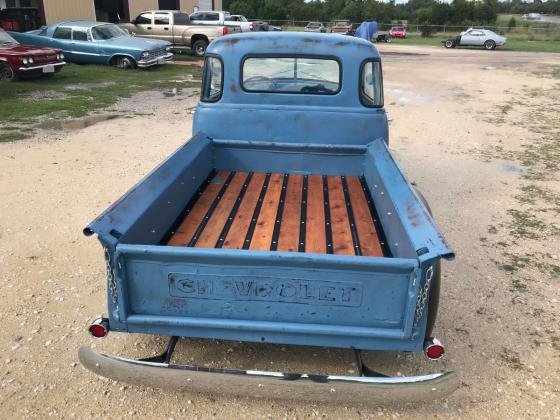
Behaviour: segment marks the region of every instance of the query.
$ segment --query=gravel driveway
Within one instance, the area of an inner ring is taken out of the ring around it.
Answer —
[[[560,188],[558,167],[560,160],[560,55],[379,45],[384,59],[385,103],[391,122],[391,148],[402,168],[429,200],[437,221],[458,255],[456,261],[444,264],[443,288],[436,334],[446,345],[447,357],[439,363],[428,363],[421,355],[368,352],[367,357],[372,367],[397,375],[453,369],[461,375],[461,386],[449,399],[416,406],[343,407],[184,394],[142,389],[97,377],[77,364],[77,348],[88,344],[109,353],[141,357],[158,351],[164,339],[134,335],[111,334],[105,341],[93,342],[84,330],[90,320],[105,310],[105,277],[102,251],[96,240],[82,236],[83,227],[189,137],[195,96],[154,94],[154,100],[146,101],[146,93],[119,103],[120,110],[131,110],[127,118],[118,118],[73,131],[40,131],[34,139],[0,145],[0,316],[4,321],[0,338],[0,399],[5,416],[42,418],[105,417],[194,418],[302,418],[311,417],[348,418],[373,417],[518,418],[523,417],[556,418],[560,417],[560,259]],[[177,356],[184,362],[194,361],[212,366],[355,374],[351,351],[195,340],[181,342]]]

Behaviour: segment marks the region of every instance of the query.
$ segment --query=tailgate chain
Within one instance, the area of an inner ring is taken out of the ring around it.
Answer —
[[[113,304],[117,304],[118,302],[117,287],[115,277],[111,265],[111,258],[110,253],[108,248],[104,247],[105,260],[106,264],[106,273],[108,286],[108,290],[110,294]]]
[[[433,278],[434,273],[433,266],[430,266],[426,272],[426,280],[424,286],[420,290],[418,295],[415,314],[414,326],[415,328],[422,317],[425,305],[429,297],[429,293],[431,282]]]

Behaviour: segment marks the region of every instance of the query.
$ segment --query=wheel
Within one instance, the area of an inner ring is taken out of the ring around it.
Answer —
[[[387,43],[391,43],[392,42],[392,38],[393,37],[389,36],[385,38],[385,42]]]
[[[441,261],[438,260],[436,264],[434,264],[434,270],[429,292],[428,309],[425,338],[431,337],[437,316],[441,285]],[[427,201],[421,192],[415,188],[415,190],[420,199],[430,214],[432,215],[431,209]]]
[[[446,40],[444,44],[445,47],[448,48],[454,48],[455,46],[455,42],[452,40]]]
[[[16,76],[13,70],[9,64],[7,63],[0,62],[0,81],[12,81],[16,80]]]
[[[199,57],[203,57],[205,54],[208,43],[206,40],[200,39],[194,42],[192,46],[192,50],[194,51],[195,55]]]
[[[496,43],[492,40],[486,40],[484,44],[484,48],[487,50],[492,50],[496,48]]]
[[[126,70],[131,69],[135,69],[136,65],[133,59],[128,57],[121,56],[114,58],[114,65],[118,68]]]

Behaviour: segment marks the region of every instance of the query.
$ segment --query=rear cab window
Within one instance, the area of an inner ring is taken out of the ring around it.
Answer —
[[[242,67],[242,88],[248,92],[271,93],[321,94],[337,94],[341,88],[341,79],[342,73],[340,64],[336,58],[332,57],[300,56],[261,56],[259,57],[248,57],[243,60]]]

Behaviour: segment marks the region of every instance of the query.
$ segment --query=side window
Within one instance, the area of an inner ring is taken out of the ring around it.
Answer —
[[[183,13],[174,13],[174,24],[177,25],[188,25],[189,23],[189,17],[187,14]]]
[[[217,102],[221,98],[223,90],[223,67],[221,59],[214,57],[206,57],[203,73],[203,84],[201,96],[201,101],[208,102]]]
[[[214,21],[218,21],[219,19],[219,14],[217,13],[206,13],[206,19],[204,20]]]
[[[88,33],[87,29],[83,28],[74,28],[72,34],[73,40],[76,41],[90,41],[89,36],[88,38]]]
[[[154,16],[154,24],[157,25],[169,25],[169,15],[166,13],[155,13]]]
[[[152,14],[150,13],[142,13],[136,18],[135,23],[138,24],[151,24],[152,22]]]
[[[360,99],[363,105],[369,107],[383,107],[382,75],[380,62],[376,61],[368,61],[362,65],[360,80]]]
[[[60,39],[66,39],[70,40],[72,31],[71,28],[67,27],[57,27],[53,34],[53,38]]]
[[[191,21],[197,21],[202,20],[202,14],[200,13],[195,13],[190,16]]]

